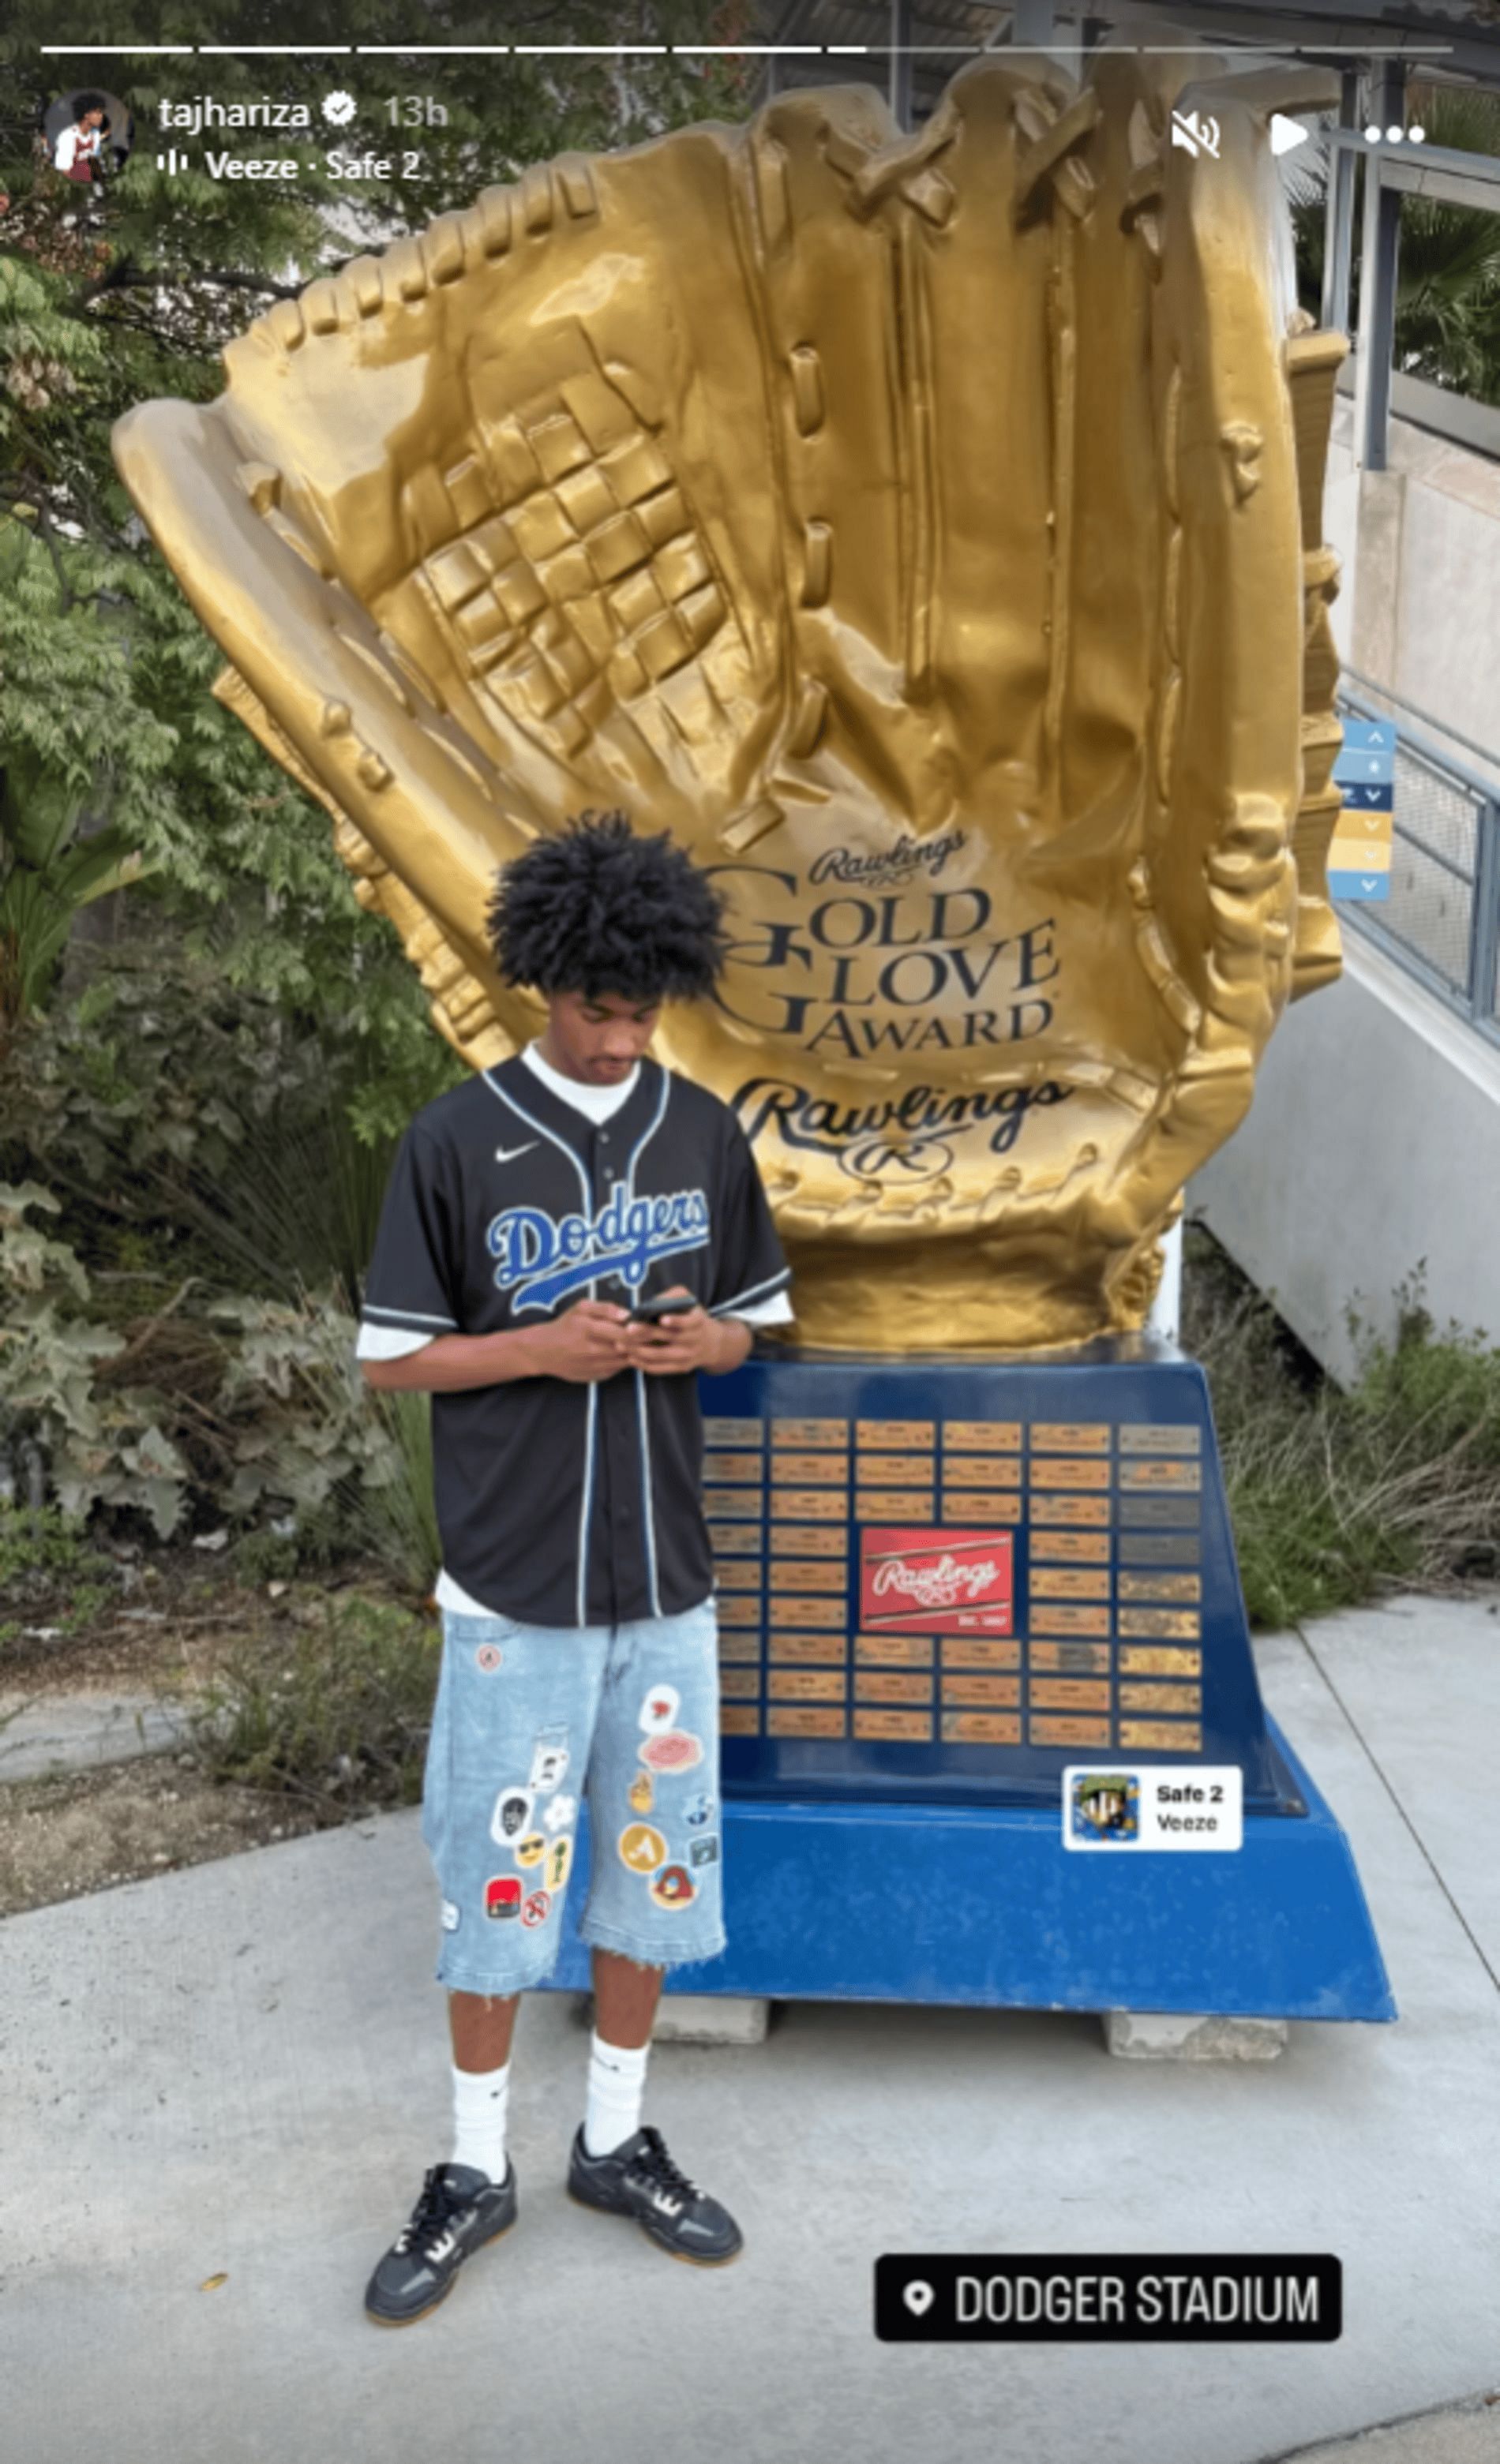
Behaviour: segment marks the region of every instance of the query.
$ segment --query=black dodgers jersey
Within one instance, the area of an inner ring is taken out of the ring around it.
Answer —
[[[620,1305],[682,1284],[720,1317],[783,1290],[790,1278],[750,1148],[735,1117],[714,1094],[645,1059],[629,1100],[600,1125],[559,1098],[515,1057],[446,1093],[416,1115],[402,1140],[386,1192],[362,1311],[365,1324],[430,1335],[488,1333],[544,1324],[585,1295]],[[696,1377],[625,1371],[589,1384],[538,1376],[431,1397],[435,1499],[447,1573],[491,1611],[528,1623],[564,1627],[679,1614],[710,1596],[714,1572],[700,1499],[701,1428]]]

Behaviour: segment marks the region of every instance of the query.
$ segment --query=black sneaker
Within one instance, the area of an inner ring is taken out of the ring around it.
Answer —
[[[445,2299],[466,2256],[511,2228],[518,2216],[515,2167],[508,2161],[504,2180],[497,2185],[475,2168],[452,2164],[428,2169],[420,2197],[408,2223],[373,2273],[365,2294],[365,2311],[378,2323],[395,2326],[411,2323]]]
[[[687,2178],[671,2158],[658,2130],[645,2126],[610,2153],[597,2157],[587,2153],[581,2125],[573,2143],[567,2188],[572,2198],[602,2211],[634,2217],[652,2240],[673,2256],[702,2265],[723,2265],[739,2255],[743,2236],[728,2211]]]

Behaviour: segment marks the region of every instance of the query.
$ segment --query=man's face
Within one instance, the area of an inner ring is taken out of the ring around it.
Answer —
[[[648,1047],[660,1015],[660,1001],[633,1002],[620,996],[605,993],[593,998],[577,992],[550,996],[548,1027],[541,1041],[542,1055],[563,1074],[596,1087],[620,1084]]]

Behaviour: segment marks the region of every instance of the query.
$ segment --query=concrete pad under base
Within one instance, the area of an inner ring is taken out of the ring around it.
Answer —
[[[770,2003],[767,1998],[697,1994],[673,1995],[664,1991],[653,2032],[654,2041],[700,2045],[723,2044],[739,2046],[762,2043],[767,2033]]]
[[[1193,2061],[1271,2060],[1284,2052],[1290,2039],[1288,2023],[1280,2020],[1164,2013],[1111,2012],[1103,2015],[1107,2052],[1114,2056],[1134,2059]]]
[[[674,1994],[665,1990],[660,2003],[652,2035],[653,2043],[667,2042],[703,2046],[761,2044],[767,2035],[770,2000],[757,1997],[700,1994]],[[569,1997],[577,2022],[591,2031],[594,2023],[594,1998],[591,1993]]]

